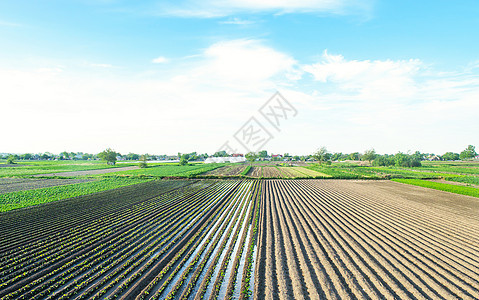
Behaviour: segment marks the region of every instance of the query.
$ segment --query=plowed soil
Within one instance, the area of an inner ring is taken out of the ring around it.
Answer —
[[[418,298],[435,299],[479,299],[479,199],[392,182],[305,180],[268,180],[263,182],[262,211],[260,222],[259,252],[254,295],[255,299],[351,299],[379,298],[394,299]]]

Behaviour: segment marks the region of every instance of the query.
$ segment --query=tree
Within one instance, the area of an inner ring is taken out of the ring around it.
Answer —
[[[460,155],[458,153],[450,152],[446,152],[443,156],[442,154],[442,159],[448,161],[453,161],[458,160],[460,159]]]
[[[181,155],[181,156],[179,164],[182,166],[189,164],[188,163],[188,154],[185,154]]]
[[[415,153],[410,156],[415,160],[422,161],[425,159],[425,154],[423,154],[419,151],[416,151]]]
[[[258,157],[258,154],[253,152],[250,152],[246,154],[245,157],[250,163],[254,162]]]
[[[395,165],[395,160],[393,155],[376,155],[376,157],[373,161],[373,166],[391,166]]]
[[[465,150],[460,153],[460,159],[462,160],[473,159],[477,154],[475,150],[475,146],[472,145],[468,145],[468,146]]]
[[[359,154],[358,152],[354,152],[354,153],[349,154],[349,160],[353,160],[355,161],[359,160]]]
[[[370,164],[376,157],[376,153],[374,149],[372,148],[370,149],[365,151],[362,157],[363,160],[369,161]]]
[[[261,152],[260,150],[258,154],[260,158],[264,158],[268,157],[268,154],[266,150],[262,150]]]
[[[102,160],[106,161],[108,165],[115,165],[115,164],[117,160],[116,156],[120,154],[116,152],[110,148],[109,148],[98,154],[98,157]]]
[[[148,154],[145,154],[141,156],[139,166],[141,168],[147,168],[147,164]]]
[[[82,160],[92,160],[94,157],[94,155],[92,154],[84,153],[82,156]]]
[[[323,146],[317,151],[313,154],[313,158],[318,161],[321,166],[322,162],[327,161],[331,156],[331,154],[327,151],[326,147]]]
[[[213,154],[215,155],[212,156],[217,157],[228,157],[228,156],[227,152],[223,150],[224,151],[219,151]]]
[[[31,160],[33,156],[33,155],[29,153],[24,153],[26,154],[22,154],[21,157],[22,160]]]
[[[401,152],[399,152],[394,156],[395,162],[395,166],[400,167],[419,167],[422,165],[420,160],[411,155],[405,154]]]
[[[69,157],[69,153],[66,151],[62,151],[64,152],[60,153],[60,159],[63,160],[67,160],[71,157]]]
[[[9,155],[7,159],[7,164],[15,164],[15,156],[13,155]]]

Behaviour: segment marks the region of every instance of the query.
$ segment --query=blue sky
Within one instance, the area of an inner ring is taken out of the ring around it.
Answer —
[[[0,152],[83,151],[96,153],[109,146],[121,152],[173,153],[194,151],[213,153],[226,141],[234,141],[233,135],[253,115],[263,122],[258,110],[277,89],[298,110],[298,115],[284,122],[279,130],[265,126],[275,136],[263,147],[272,152],[310,153],[324,144],[330,151],[360,152],[372,147],[382,154],[417,150],[441,154],[447,151],[462,151],[469,143],[479,146],[477,112],[479,108],[479,41],[477,37],[479,5],[476,1],[360,1],[338,0],[258,1],[243,0],[225,1],[128,1],[0,1],[0,106],[14,113],[1,116],[0,127],[18,129],[5,133]],[[239,152],[247,151],[236,144]]]

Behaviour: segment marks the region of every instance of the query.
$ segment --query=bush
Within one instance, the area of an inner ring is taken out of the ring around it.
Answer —
[[[9,155],[11,156],[8,156],[7,160],[7,164],[15,164],[15,157],[13,155]]]

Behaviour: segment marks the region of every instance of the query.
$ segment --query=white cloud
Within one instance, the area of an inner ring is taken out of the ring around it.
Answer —
[[[250,25],[255,23],[255,21],[249,20],[245,20],[238,18],[234,17],[236,18],[234,18],[223,21],[218,22],[221,24],[240,25]]]
[[[168,59],[162,56],[158,57],[152,60],[153,63],[160,64],[168,62]]]
[[[205,49],[203,56],[204,60],[193,72],[198,78],[215,79],[214,84],[224,83],[229,86],[234,85],[241,89],[253,85],[261,85],[276,76],[282,76],[294,71],[294,67],[296,62],[293,58],[270,47],[263,45],[260,41],[243,39],[220,42],[216,43]]]
[[[324,50],[321,61],[310,65],[306,65],[302,67],[304,71],[313,75],[314,79],[323,83],[334,84],[336,88],[359,93],[372,98],[394,97],[409,96],[416,88],[415,78],[424,66],[420,60],[415,59],[394,61],[392,60],[347,60],[341,55],[333,55]]]
[[[267,0],[263,1],[243,0],[190,0],[188,1],[183,1],[165,4],[164,1],[160,6],[159,13],[177,16],[188,17],[199,17],[206,18],[227,16],[245,12],[252,13],[268,12],[280,14],[293,13],[319,13],[348,14],[369,13],[373,2],[369,0],[359,2],[350,0],[299,0],[295,1],[285,0]]]
[[[470,70],[450,72],[436,71],[418,59],[402,60],[348,60],[340,55],[330,55],[325,50],[319,62],[301,67],[304,71],[311,74],[316,83],[315,94],[317,98],[310,106],[319,110],[328,107],[328,114],[322,116],[326,124],[336,124],[336,132],[342,132],[342,140],[326,134],[327,139],[336,140],[336,144],[354,144],[363,149],[373,146],[378,147],[381,152],[416,150],[427,151],[460,151],[459,145],[479,141],[473,132],[479,130],[479,125],[472,113],[479,110],[479,74],[471,74]]]
[[[265,149],[275,152],[308,153],[324,144],[332,151],[353,152],[375,147],[378,152],[417,150],[432,152],[459,151],[468,144],[479,146],[477,114],[479,110],[479,76],[476,69],[451,72],[436,71],[419,60],[350,60],[340,55],[332,55],[325,52],[318,62],[308,65],[300,65],[294,57],[271,47],[261,41],[242,39],[214,43],[186,61],[176,60],[167,70],[123,76],[112,72],[105,73],[76,71],[70,66],[38,68],[24,71],[0,69],[0,106],[3,111],[16,112],[3,114],[0,120],[0,128],[10,128],[15,123],[15,131],[4,131],[2,151],[78,151],[97,152],[107,147],[112,147],[121,152],[175,153],[192,151],[213,152],[268,100],[275,90],[279,89],[298,111],[298,116],[281,127],[281,131],[273,131],[275,138]],[[18,122],[19,115],[26,122]]]
[[[180,61],[160,75],[156,73],[133,74],[127,78],[110,73],[106,74],[77,72],[68,66],[63,69],[50,68],[36,71],[0,70],[0,81],[4,87],[0,91],[0,106],[9,111],[21,111],[24,119],[30,121],[18,123],[14,114],[2,117],[0,121],[0,129],[16,124],[16,132],[36,132],[28,139],[19,139],[17,134],[6,135],[6,140],[12,141],[4,151],[62,151],[66,149],[94,152],[110,146],[121,152],[175,153],[179,151],[215,151],[226,138],[230,137],[257,108],[259,104],[270,96],[275,86],[273,78],[286,72],[295,62],[291,57],[264,45],[260,41],[244,40],[218,42],[205,49],[197,56],[189,59],[187,63]]]
[[[324,82],[329,81],[327,80],[342,82],[353,81],[368,81],[386,76],[389,77],[397,77],[414,75],[418,71],[422,64],[420,60],[415,59],[395,61],[389,60],[377,60],[373,61],[367,60],[347,60],[341,55],[331,55],[325,50],[322,55],[323,61],[310,65],[304,66],[304,70],[312,74],[315,78],[317,80]]]

